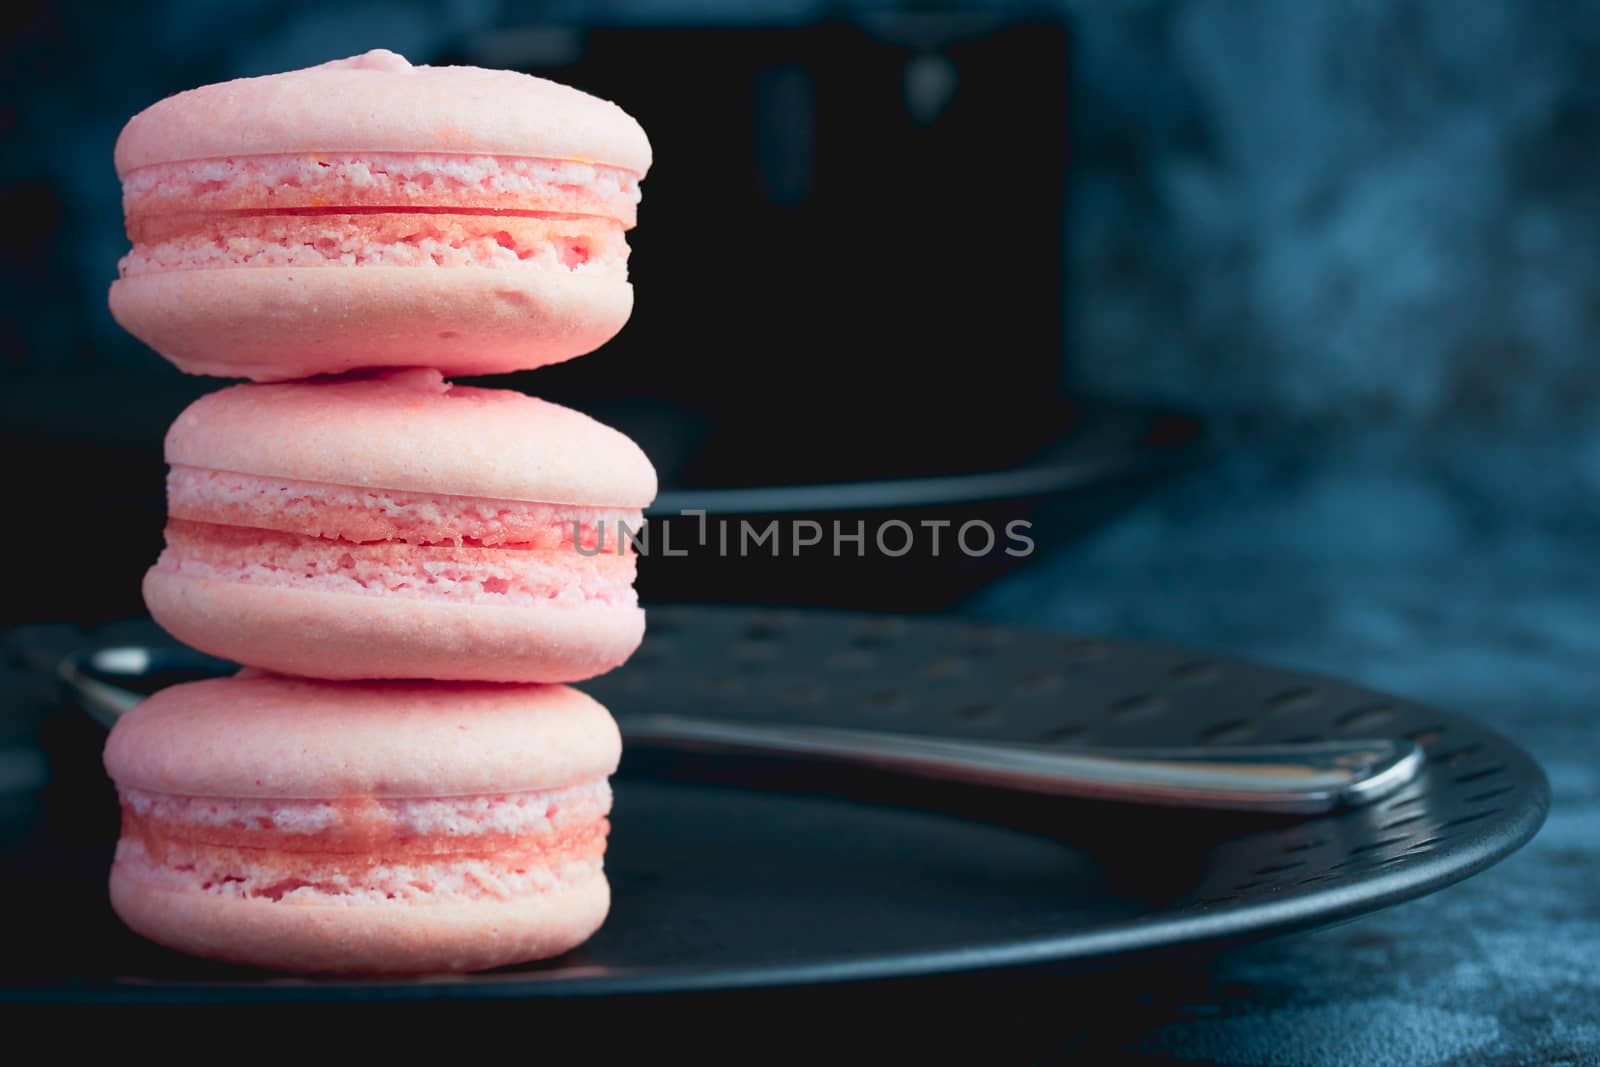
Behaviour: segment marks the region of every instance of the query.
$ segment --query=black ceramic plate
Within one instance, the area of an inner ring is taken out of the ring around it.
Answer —
[[[819,773],[804,766],[632,752],[619,775],[609,867],[616,899],[611,919],[590,943],[560,960],[461,978],[369,981],[300,980],[210,965],[163,951],[123,931],[105,905],[103,883],[116,826],[115,802],[94,764],[97,725],[75,715],[82,736],[53,746],[55,788],[89,800],[65,817],[51,803],[4,873],[23,904],[8,915],[73,916],[70,931],[34,920],[6,932],[0,998],[116,1002],[216,1002],[520,997],[664,993],[1105,963],[1181,946],[1212,945],[1331,922],[1438,889],[1488,866],[1532,837],[1548,808],[1544,775],[1524,752],[1472,721],[1327,679],[1166,648],[943,620],[673,607],[652,612],[649,641],[629,666],[586,686],[621,716],[640,711],[856,725],[941,735],[1115,745],[1233,743],[1394,733],[1424,744],[1430,761],[1420,780],[1374,806],[1306,820],[1257,819],[1012,797]]]

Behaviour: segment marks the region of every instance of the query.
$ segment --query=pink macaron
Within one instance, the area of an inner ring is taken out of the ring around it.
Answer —
[[[558,955],[583,942],[602,924],[610,902],[603,861],[620,740],[616,724],[600,704],[571,687],[412,682],[329,683],[248,672],[238,677],[179,685],[159,692],[121,718],[107,740],[103,760],[121,798],[122,830],[109,882],[113,908],[134,931],[173,949],[218,960],[296,972],[403,973],[474,970]]]
[[[371,366],[431,366],[452,374],[496,373],[545,365],[590,352],[615,335],[632,311],[625,233],[635,223],[640,181],[651,163],[650,144],[638,124],[618,107],[574,89],[522,73],[465,67],[415,67],[392,52],[377,51],[303,70],[201,87],[160,101],[130,120],[114,150],[132,250],[123,260],[109,299],[116,320],[186,372],[280,381]]]
[[[165,550],[143,580],[144,600],[155,619],[175,637],[205,652],[272,671],[328,679],[405,678],[559,683],[593,677],[622,663],[641,642],[645,620],[633,587],[642,510],[656,494],[655,471],[629,438],[575,411],[512,391],[453,386],[432,370],[405,370],[332,381],[237,385],[203,397],[180,415],[166,436],[168,515]]]

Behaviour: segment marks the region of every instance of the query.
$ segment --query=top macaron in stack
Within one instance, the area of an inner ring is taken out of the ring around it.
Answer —
[[[119,722],[106,753],[125,811],[111,897],[128,925],[160,942],[205,956],[286,969],[395,972],[483,967],[565,951],[600,924],[609,894],[600,864],[617,743],[615,723],[581,693],[546,684],[587,679],[623,663],[643,638],[630,540],[656,490],[655,471],[633,441],[579,413],[511,391],[454,386],[444,377],[534,368],[590,352],[618,332],[631,312],[626,240],[652,153],[642,129],[614,104],[513,71],[419,67],[382,50],[300,71],[203,87],[158,102],[129,121],[115,149],[131,243],[109,297],[117,321],[186,372],[254,379],[201,398],[169,430],[166,549],[143,583],[151,615],[183,642],[254,668],[241,677],[166,690]],[[202,731],[208,713],[231,726]]]
[[[202,87],[162,100],[130,120],[114,150],[132,248],[109,300],[117,322],[187,372],[268,382],[377,366],[426,366],[447,374],[489,374],[538,367],[592,351],[616,334],[632,311],[625,232],[635,224],[640,181],[652,161],[649,142],[636,122],[614,105],[571,88],[520,73],[464,67],[415,67],[391,52],[377,51],[308,69]]]

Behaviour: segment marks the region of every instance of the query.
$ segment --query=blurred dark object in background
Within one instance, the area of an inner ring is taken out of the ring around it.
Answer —
[[[1062,25],[977,16],[896,16],[790,28],[561,28],[481,34],[444,61],[525,69],[623,103],[649,133],[657,154],[632,242],[637,304],[630,326],[596,358],[516,377],[516,384],[583,407],[630,398],[694,411],[715,427],[680,473],[683,487],[815,483],[993,470],[1021,462],[1054,441],[1065,425],[1062,378],[1067,138],[1067,37]]]

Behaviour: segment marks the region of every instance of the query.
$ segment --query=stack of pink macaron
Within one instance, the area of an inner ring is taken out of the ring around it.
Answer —
[[[162,944],[209,958],[299,972],[396,973],[477,969],[561,954],[592,935],[610,906],[602,864],[620,735],[607,710],[568,685],[621,665],[643,637],[631,541],[655,492],[655,471],[633,441],[584,415],[516,392],[454,385],[446,377],[534,368],[590,352],[618,332],[632,310],[626,247],[651,149],[640,126],[614,105],[549,81],[502,70],[414,67],[394,53],[374,52],[310,69],[204,87],[160,101],[130,120],[115,148],[131,245],[109,297],[118,322],[186,372],[252,379],[203,397],[180,415],[167,434],[167,546],[143,582],[155,620],[187,644],[246,666],[238,676],[169,688],[133,710],[111,732],[104,758],[121,800],[124,825],[111,875],[111,902],[129,927]]]

